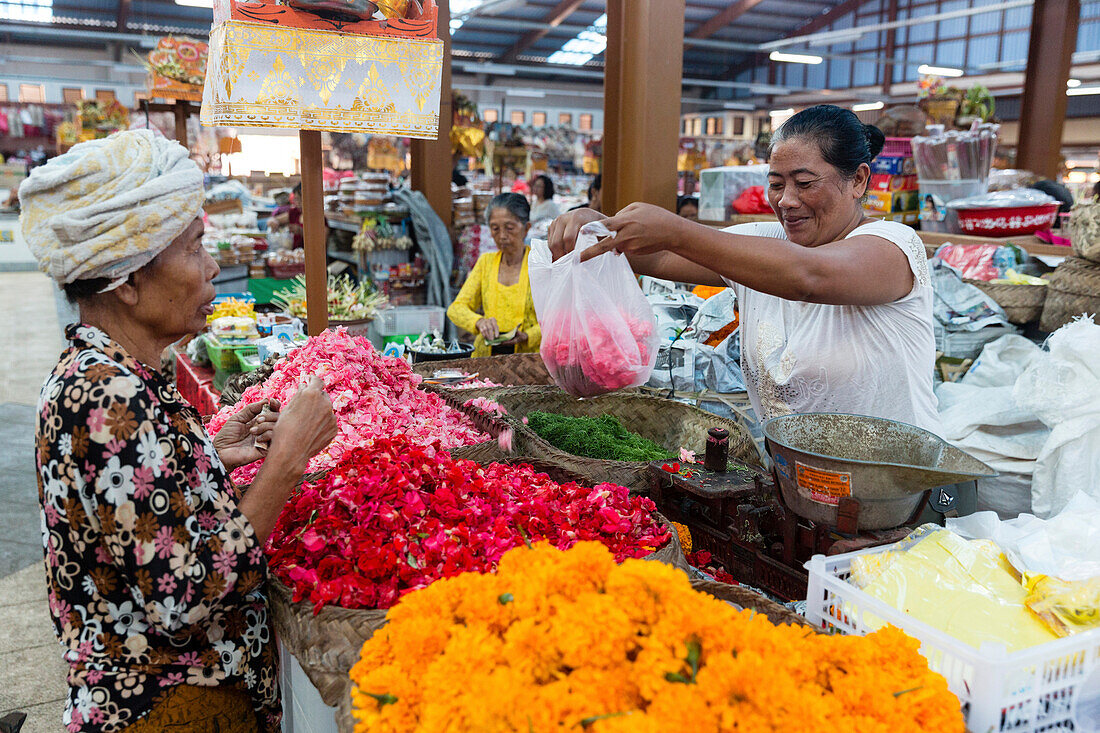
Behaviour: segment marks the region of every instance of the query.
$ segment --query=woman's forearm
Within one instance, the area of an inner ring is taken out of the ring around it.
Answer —
[[[898,246],[877,236],[858,236],[813,247],[805,247],[784,239],[737,234],[686,222],[692,226],[686,227],[678,250],[685,258],[698,265],[706,265],[720,275],[754,290],[790,300],[839,305],[874,305],[892,302],[902,297],[912,289],[913,278],[906,256]]]
[[[269,456],[264,462],[250,487],[245,493],[238,505],[241,512],[249,521],[257,537],[261,543],[265,542],[272,531],[277,519],[290,495],[303,473],[302,468],[276,456]]]

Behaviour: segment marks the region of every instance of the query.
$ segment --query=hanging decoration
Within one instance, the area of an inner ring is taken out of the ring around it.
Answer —
[[[167,36],[159,40],[157,45],[145,58],[139,57],[148,70],[147,86],[150,97],[192,101],[201,101],[203,92],[203,87],[207,66],[208,44],[191,38]]]
[[[307,10],[268,2],[243,2],[239,0],[216,0],[207,75],[201,114],[203,125],[267,127],[398,135],[435,140],[438,130],[443,43],[435,37],[436,6],[433,0],[427,0],[423,7],[412,1],[397,9],[394,3],[379,3],[378,19],[360,21],[353,16],[311,13]],[[399,9],[414,17],[391,17]]]

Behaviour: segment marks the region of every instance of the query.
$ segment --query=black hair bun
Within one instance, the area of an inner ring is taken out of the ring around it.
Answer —
[[[874,125],[864,124],[863,130],[867,140],[870,156],[873,159],[879,155],[883,148],[885,143],[885,136],[881,130]]]

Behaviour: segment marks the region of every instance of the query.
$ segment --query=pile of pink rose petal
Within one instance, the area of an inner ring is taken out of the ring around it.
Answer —
[[[350,336],[344,328],[327,330],[281,360],[267,381],[246,389],[237,405],[223,408],[211,418],[208,428],[211,435],[217,434],[228,418],[247,404],[274,397],[285,406],[309,377],[316,376],[323,381],[338,420],[338,433],[331,443],[309,462],[308,472],[332,468],[350,449],[372,445],[376,439],[402,435],[418,446],[436,444],[446,449],[489,441],[491,437],[479,431],[465,414],[447,405],[438,395],[419,389],[422,378],[413,372],[404,360],[383,356],[364,338]],[[239,484],[250,483],[262,464],[262,460],[234,470],[232,477]]]

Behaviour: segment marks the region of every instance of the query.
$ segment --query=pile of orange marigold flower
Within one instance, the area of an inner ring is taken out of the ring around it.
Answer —
[[[631,559],[617,566],[611,553],[599,543],[583,542],[564,552],[545,545],[515,548],[502,557],[496,574],[465,573],[409,594],[388,612],[389,623],[363,646],[361,660],[351,670],[356,733],[454,730],[623,732],[832,730],[893,733],[928,731],[963,733],[964,724],[957,698],[950,693],[943,677],[930,671],[915,641],[892,627],[865,637],[825,636],[805,627],[775,626],[763,615],[741,610],[692,589],[685,574],[661,563]]]

